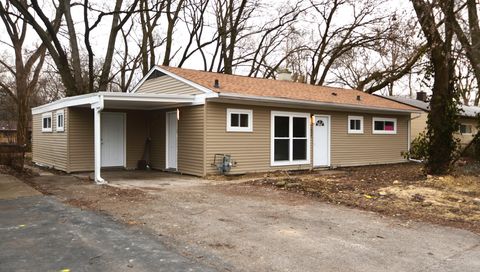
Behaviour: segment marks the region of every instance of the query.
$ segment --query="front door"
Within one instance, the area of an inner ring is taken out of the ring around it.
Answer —
[[[315,167],[321,167],[330,166],[330,116],[325,116],[315,116],[314,123],[314,127],[313,152],[314,156],[313,165]]]
[[[123,167],[125,162],[125,113],[109,112],[103,112],[101,119],[101,163],[102,167]]]
[[[166,169],[177,169],[177,111],[167,112],[166,117]]]

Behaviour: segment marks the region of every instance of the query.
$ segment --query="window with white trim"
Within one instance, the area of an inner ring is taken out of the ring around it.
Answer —
[[[252,110],[240,109],[232,109],[228,108],[227,111],[227,131],[230,132],[252,132],[253,130],[253,112]]]
[[[362,134],[363,132],[363,125],[364,121],[363,116],[348,116],[348,133],[351,134]]]
[[[472,125],[470,124],[461,124],[460,127],[460,133],[463,134],[472,134]]]
[[[375,134],[396,134],[397,132],[397,119],[395,118],[383,118],[375,117],[373,118],[372,119],[372,133]]]
[[[46,113],[42,114],[42,132],[52,132],[52,113],[50,112],[51,113]]]
[[[56,131],[59,132],[63,132],[65,130],[64,125],[65,125],[64,110],[58,110],[56,113]]]
[[[271,159],[271,165],[286,165],[305,164],[309,163],[310,157],[310,127],[309,123],[310,117],[310,113],[272,112],[271,124],[272,128]]]

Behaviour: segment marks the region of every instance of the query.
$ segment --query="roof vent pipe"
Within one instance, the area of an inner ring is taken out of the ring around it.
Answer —
[[[361,101],[361,96],[359,95],[357,95],[357,100],[360,101]]]
[[[220,80],[216,79],[215,78],[213,87],[216,88],[220,88],[219,81]]]

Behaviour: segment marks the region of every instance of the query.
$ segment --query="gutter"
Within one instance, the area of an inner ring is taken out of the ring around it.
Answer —
[[[406,110],[396,109],[377,107],[356,105],[344,104],[339,104],[324,102],[314,102],[306,100],[296,100],[284,98],[269,97],[255,96],[248,96],[230,93],[219,93],[217,97],[222,98],[240,100],[255,101],[277,103],[297,105],[302,105],[319,106],[327,108],[338,109],[363,110],[378,111],[396,113],[403,113],[405,114],[421,112],[417,110]]]

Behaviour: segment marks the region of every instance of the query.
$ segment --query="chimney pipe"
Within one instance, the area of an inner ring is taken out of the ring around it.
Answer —
[[[427,102],[427,96],[426,92],[422,91],[420,91],[416,93],[416,99],[420,101]]]

